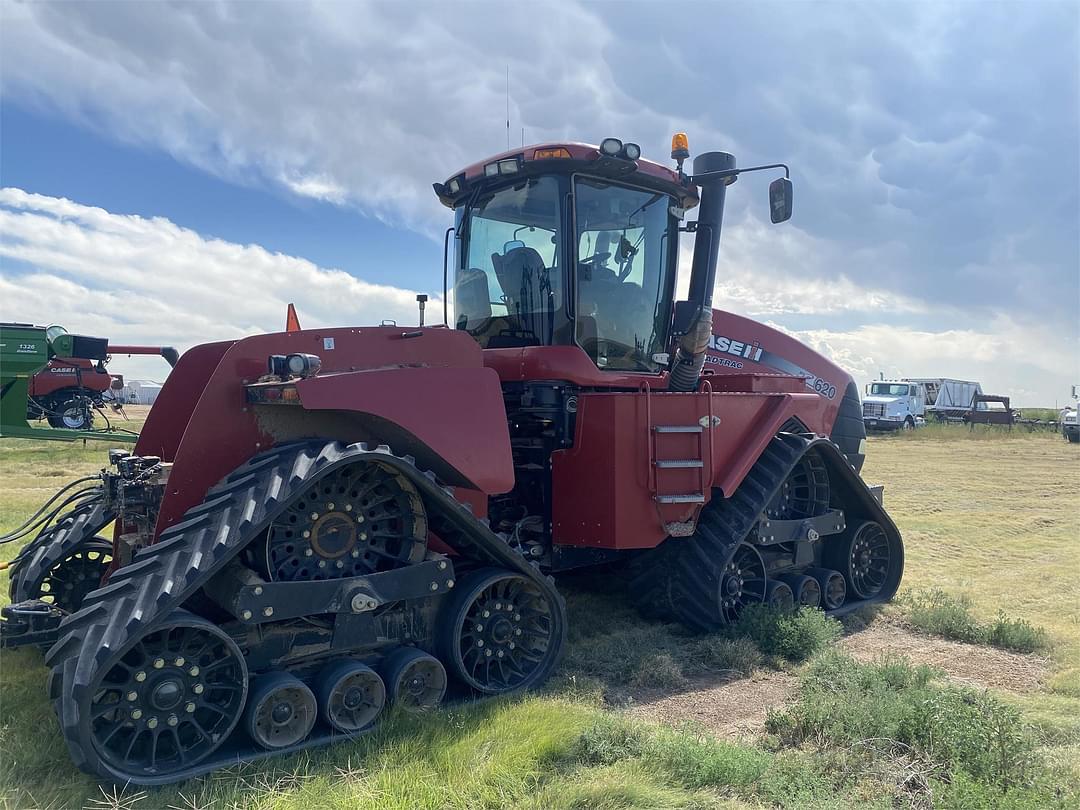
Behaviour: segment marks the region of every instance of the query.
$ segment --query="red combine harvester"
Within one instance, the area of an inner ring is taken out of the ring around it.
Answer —
[[[471,166],[434,188],[456,219],[446,238],[446,269],[453,268],[454,328],[380,326],[298,330],[201,345],[183,355],[159,394],[133,452],[111,451],[111,470],[39,514],[44,528],[14,564],[4,643],[48,643],[49,688],[73,761],[102,778],[141,784],[169,783],[233,763],[330,743],[373,727],[388,704],[424,710],[451,696],[502,694],[539,685],[555,668],[566,633],[566,609],[551,573],[592,565],[598,577],[614,576],[608,563],[625,562],[640,608],[708,632],[732,622],[748,604],[818,605],[835,614],[893,597],[901,578],[904,552],[898,531],[860,475],[863,435],[857,390],[846,373],[784,334],[711,308],[726,188],[742,171],[727,152],[702,153],[687,176],[685,135],[672,141],[676,170],[642,159],[638,146],[609,138],[597,146],[560,142],[511,151]],[[696,236],[688,300],[674,301],[679,237],[686,230]],[[792,186],[785,176],[769,186],[773,222],[790,217]],[[115,520],[112,541],[95,536]]]
[[[123,389],[123,376],[109,374],[104,363],[82,358],[52,358],[47,366],[30,378],[28,389],[27,420],[45,418],[51,427],[78,430],[89,430],[93,428],[93,410],[106,407],[105,394]],[[171,347],[108,345],[109,354],[151,354],[163,356],[172,367],[177,363],[178,353]]]

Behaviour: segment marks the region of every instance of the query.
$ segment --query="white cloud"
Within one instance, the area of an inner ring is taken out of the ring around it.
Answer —
[[[673,118],[656,112],[619,89],[602,54],[614,43],[602,15],[570,3],[542,7],[480,4],[426,6],[422,12],[406,4],[312,3],[256,4],[112,4],[4,6],[2,87],[9,96],[50,107],[116,138],[164,150],[179,159],[230,180],[270,182],[301,196],[356,206],[367,215],[435,234],[446,218],[430,187],[483,156],[506,148],[506,68],[510,70],[510,143],[518,145],[523,126],[530,142],[553,138],[592,139],[614,134],[644,144],[648,154],[662,153],[673,130],[695,127],[695,114]],[[733,143],[700,122],[695,130],[703,143]]]
[[[341,271],[323,268],[301,258],[272,253],[257,245],[242,245],[204,237],[164,219],[115,214],[68,200],[0,188],[0,258],[5,260],[0,282],[3,319],[63,324],[72,331],[103,336],[127,344],[172,345],[181,350],[199,343],[283,329],[287,303],[295,302],[303,326],[379,323],[384,317],[415,324],[417,313],[414,292],[361,280]],[[114,371],[158,378],[166,371],[159,360],[117,358]],[[441,311],[441,301],[431,301],[429,312]]]
[[[1047,327],[1021,325],[1004,316],[986,324],[931,331],[866,323],[850,330],[812,329],[791,329],[776,321],[768,324],[796,337],[817,351],[831,358],[852,374],[862,387],[881,373],[888,377],[945,377],[976,380],[982,383],[984,392],[1012,395],[1014,406],[1045,407],[1064,402],[1070,386],[1080,375],[1080,362],[1076,344]]]

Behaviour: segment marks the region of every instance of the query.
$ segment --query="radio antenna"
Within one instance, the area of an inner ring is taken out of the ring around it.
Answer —
[[[506,138],[507,142],[506,147],[508,152],[510,149],[510,121],[509,114],[510,116],[509,105],[509,67],[507,63],[506,70]]]

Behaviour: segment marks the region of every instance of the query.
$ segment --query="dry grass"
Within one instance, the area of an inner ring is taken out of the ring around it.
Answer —
[[[942,442],[916,435],[905,440],[870,439],[864,476],[868,482],[885,484],[885,505],[903,533],[906,550],[905,588],[936,588],[970,597],[976,616],[991,622],[999,609],[1047,629],[1055,645],[1054,657],[1060,668],[1051,685],[1080,684],[1080,446],[1067,444],[1058,435],[1017,433],[998,435],[999,441],[965,440]]]

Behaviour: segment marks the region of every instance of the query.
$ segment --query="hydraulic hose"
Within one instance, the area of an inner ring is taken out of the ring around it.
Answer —
[[[89,500],[91,495],[95,497],[99,491],[99,487],[86,487],[70,495],[53,509],[49,510],[49,506],[62,494],[77,484],[90,480],[95,480],[96,477],[88,477],[73,482],[57,493],[22,524],[4,535],[0,535],[0,544],[9,542],[23,536],[42,523],[47,523],[63,509],[75,501]]]

